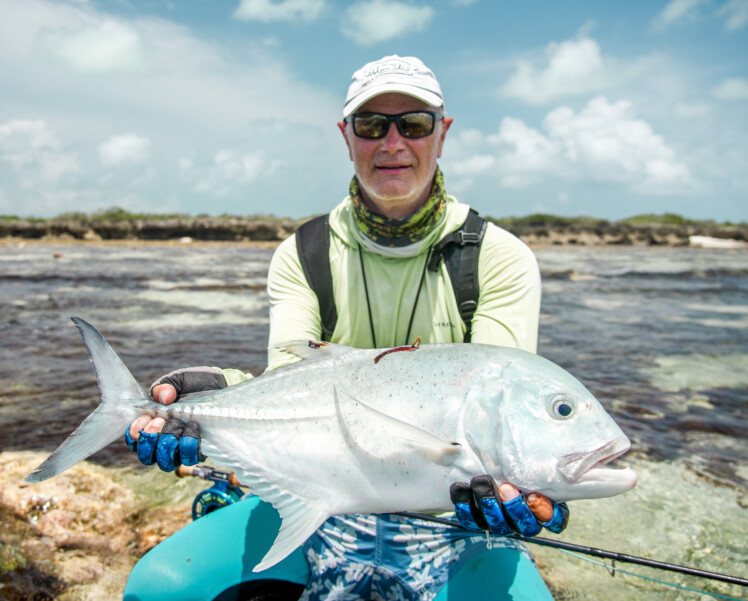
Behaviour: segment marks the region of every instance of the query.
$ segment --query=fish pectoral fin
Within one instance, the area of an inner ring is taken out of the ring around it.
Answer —
[[[310,340],[291,340],[271,345],[269,348],[286,352],[294,355],[304,360],[319,360],[331,357],[335,357],[343,355],[355,349],[352,347],[326,342]]]
[[[274,499],[273,504],[280,514],[282,525],[272,546],[260,562],[253,568],[253,572],[260,572],[271,567],[284,559],[307,540],[330,516],[320,508],[314,507],[300,499],[291,495],[284,495],[283,499]]]
[[[367,452],[374,456],[377,450],[387,446],[382,444],[382,440],[397,438],[432,462],[445,465],[454,461],[461,450],[461,445],[457,443],[447,442],[420,428],[376,410],[357,400],[344,391],[339,394],[337,384],[334,388],[335,403],[341,423],[345,428],[349,438],[358,447],[369,447]]]

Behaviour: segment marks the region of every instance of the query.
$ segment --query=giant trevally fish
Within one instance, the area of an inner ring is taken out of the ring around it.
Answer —
[[[451,484],[483,473],[514,484],[522,490],[539,492],[557,501],[612,496],[633,488],[637,477],[631,469],[610,469],[606,464],[629,449],[631,443],[590,392],[569,373],[546,359],[520,350],[477,344],[444,344],[384,350],[362,350],[325,343],[293,342],[282,346],[305,360],[267,373],[243,383],[167,406],[152,401],[99,332],[85,321],[73,317],[91,357],[101,393],[101,403],[57,450],[25,479],[37,483],[62,472],[115,440],[121,440],[128,425],[142,413],[200,422],[203,451],[217,464],[233,470],[241,481],[277,509],[283,522],[274,544],[254,571],[260,571],[277,563],[308,538],[328,517],[338,514],[414,511],[436,512],[453,509],[448,490]]]

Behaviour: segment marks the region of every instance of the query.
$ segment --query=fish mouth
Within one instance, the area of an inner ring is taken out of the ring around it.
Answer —
[[[619,457],[629,450],[631,446],[629,439],[623,435],[594,450],[568,454],[561,457],[558,463],[558,470],[567,481],[579,485],[597,486],[616,491],[609,494],[615,494],[629,490],[636,485],[636,475],[634,471],[628,468],[619,469],[607,467],[608,463]]]

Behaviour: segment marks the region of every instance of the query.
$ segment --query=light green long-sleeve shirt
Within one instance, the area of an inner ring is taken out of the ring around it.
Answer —
[[[370,310],[378,348],[409,344],[420,336],[423,343],[462,342],[465,331],[446,268],[442,262],[438,272],[424,271],[430,248],[445,236],[459,228],[467,216],[468,206],[448,197],[445,213],[438,227],[424,240],[406,248],[388,248],[375,245],[362,234],[355,225],[351,200],[347,198],[330,213],[330,260],[338,319],[331,342],[362,348],[371,348],[373,344],[369,316]],[[492,224],[488,225],[479,256],[478,271],[480,294],[471,329],[473,342],[508,346],[536,352],[540,303],[540,276],[536,260],[530,249],[512,234]],[[319,304],[304,275],[296,248],[295,235],[280,243],[271,261],[268,277],[268,290],[270,306],[270,345],[294,339],[322,339]],[[270,349],[268,369],[276,368],[294,361],[293,357],[280,351]],[[418,290],[422,275],[425,279],[419,295]],[[368,301],[364,285],[364,276],[368,290]]]

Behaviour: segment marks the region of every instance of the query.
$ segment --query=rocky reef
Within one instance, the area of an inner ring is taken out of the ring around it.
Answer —
[[[25,239],[66,238],[77,240],[99,241],[106,240],[136,240],[159,241],[178,240],[186,237],[202,241],[280,241],[289,236],[303,220],[228,217],[224,218],[196,217],[145,218],[131,219],[96,219],[59,217],[52,219],[39,220],[17,219],[0,219],[0,237],[9,237]]]
[[[0,217],[0,239],[92,241],[171,241],[278,242],[290,236],[307,218],[297,219],[268,217],[208,216],[189,217],[185,216],[133,215],[117,209],[91,216],[80,214],[64,215],[50,219],[24,219],[13,217]],[[748,244],[748,224],[718,224],[710,221],[695,222],[674,216],[638,218],[614,222],[587,218],[562,218],[545,215],[535,215],[522,218],[488,219],[515,234],[531,246],[558,245],[596,246],[603,245],[678,246],[701,245],[721,246],[708,241],[727,241],[722,246],[742,246]]]
[[[36,484],[25,483],[23,479],[47,454],[28,452],[3,452],[0,458],[0,599],[11,601],[71,601],[121,598],[127,578],[133,566],[144,553],[191,521],[191,499],[197,491],[206,487],[204,482],[184,480],[152,470],[129,470],[125,468],[105,468],[85,462],[47,481]]]
[[[707,224],[695,225],[642,224],[614,223],[607,222],[597,225],[578,223],[547,225],[524,225],[506,228],[531,246],[554,245],[605,246],[611,245],[618,246],[630,245],[639,246],[662,246],[677,247],[684,246],[741,247],[748,244],[748,227],[732,226],[718,226]]]

